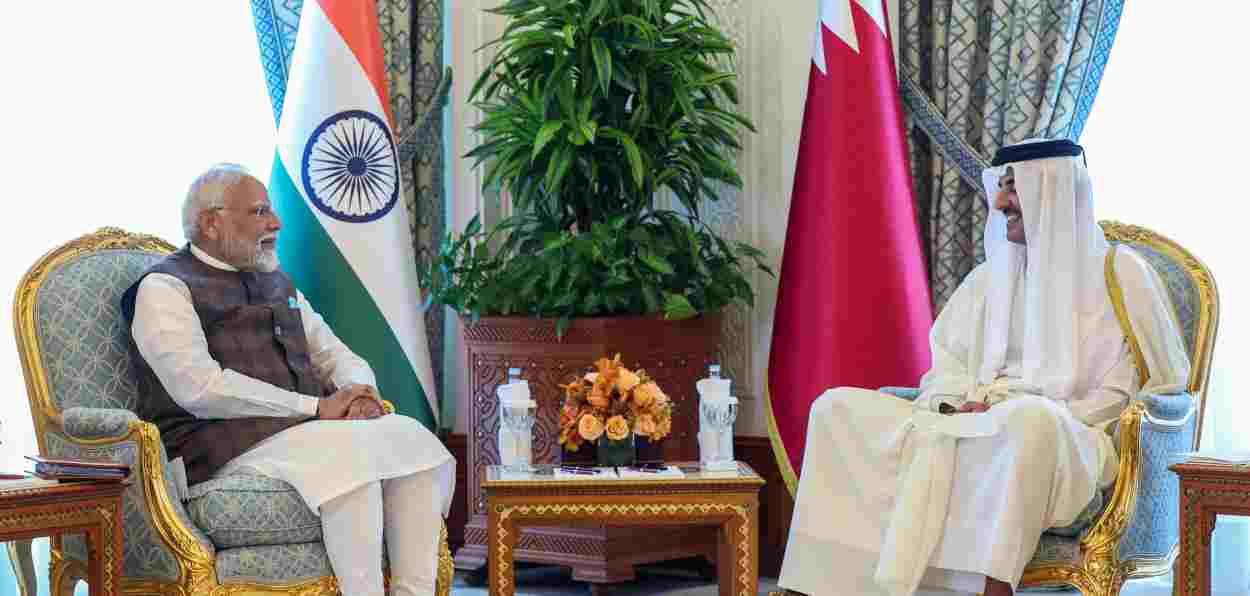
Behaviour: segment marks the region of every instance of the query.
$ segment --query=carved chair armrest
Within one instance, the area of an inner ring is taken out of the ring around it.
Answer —
[[[907,387],[900,387],[886,386],[878,389],[879,392],[888,394],[907,400],[913,401],[919,397],[921,391],[917,388]]]
[[[50,418],[43,437],[47,455],[57,457],[99,459],[129,464],[132,481],[124,493],[124,575],[129,579],[148,579],[166,582],[185,582],[211,571],[215,550],[210,541],[192,523],[175,491],[165,452],[156,426],[140,420],[129,411],[98,408],[70,408],[57,417]],[[123,419],[126,425],[124,432],[117,432]]]
[[[1114,436],[1119,457],[1119,469],[1108,505],[1081,540],[1082,549],[1088,553],[1098,553],[1110,550],[1113,555],[1117,550],[1120,540],[1134,515],[1136,508],[1141,468],[1142,451],[1140,439],[1142,422],[1146,412],[1146,404],[1135,400],[1120,414]]]
[[[138,421],[137,415],[130,411],[123,409],[75,407],[64,410],[62,414],[62,421],[65,432],[70,438],[82,440],[104,439],[108,438],[121,439],[128,435],[131,430],[131,423]]]
[[[1139,448],[1139,475],[1136,493],[1136,505],[1120,543],[1120,560],[1133,560],[1136,567],[1146,569],[1151,574],[1165,571],[1166,565],[1179,540],[1179,485],[1174,475],[1166,468],[1179,454],[1193,449],[1197,421],[1195,402],[1189,393],[1159,395],[1142,393],[1134,401],[1144,408],[1140,429]]]

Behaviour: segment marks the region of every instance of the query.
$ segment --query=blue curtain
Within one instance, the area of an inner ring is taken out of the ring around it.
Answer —
[[[1097,92],[1122,14],[1125,0],[901,0],[899,10],[900,80],[909,128],[917,207],[928,263],[935,307],[940,308],[968,272],[983,259],[981,241],[986,210],[979,174],[998,147],[1034,137],[1079,139]]]

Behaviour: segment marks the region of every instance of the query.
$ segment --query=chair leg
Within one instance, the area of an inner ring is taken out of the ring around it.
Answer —
[[[448,543],[448,533],[445,520],[441,529],[440,536],[439,557],[437,570],[436,591],[436,596],[450,596],[452,584],[454,579],[454,560],[451,555]]]
[[[86,570],[81,564],[61,558],[53,562],[50,571],[50,596],[73,596],[77,583],[86,578]]]

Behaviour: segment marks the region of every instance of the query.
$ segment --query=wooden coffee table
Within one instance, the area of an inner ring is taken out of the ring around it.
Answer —
[[[123,556],[122,493],[127,486],[126,482],[87,482],[83,481],[28,489],[0,490],[0,541],[22,542],[9,552],[27,560],[13,562],[15,568],[22,567],[20,591],[25,595],[35,581],[31,573],[29,539],[69,534],[85,534],[88,550],[88,575],[89,593],[93,596],[119,595]]]
[[[759,540],[758,514],[760,489],[765,481],[747,465],[739,462],[737,471],[704,473],[698,469],[698,464],[676,463],[685,472],[682,478],[663,477],[631,479],[555,479],[553,465],[537,465],[533,473],[505,473],[500,466],[489,466],[480,484],[486,498],[488,517],[487,547],[490,595],[509,596],[515,593],[514,555],[521,526],[574,524],[620,526],[651,526],[708,525],[718,527],[717,571],[721,596],[756,596],[758,590]],[[591,584],[595,592],[602,592],[602,586]]]
[[[1187,461],[1169,466],[1180,478],[1180,550],[1175,569],[1174,578],[1175,593],[1182,595],[1209,595],[1211,587],[1211,566],[1210,543],[1218,515],[1250,516],[1250,466]]]

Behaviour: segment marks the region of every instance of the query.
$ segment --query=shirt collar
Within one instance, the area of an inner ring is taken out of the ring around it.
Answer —
[[[190,243],[190,252],[197,258],[209,266],[222,270],[229,271],[239,271],[239,269],[213,257],[192,243]]]

